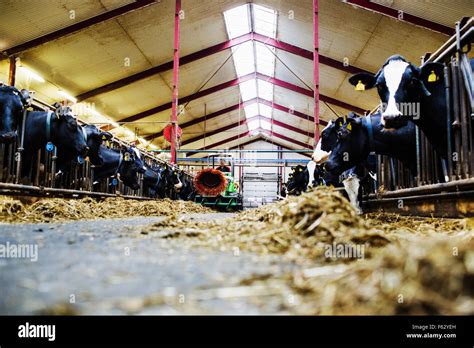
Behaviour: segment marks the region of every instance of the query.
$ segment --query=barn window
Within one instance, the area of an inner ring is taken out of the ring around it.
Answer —
[[[275,39],[277,30],[277,12],[269,8],[263,6],[252,4],[245,4],[224,12],[225,23],[229,39],[253,32]],[[275,48],[269,46],[259,42],[248,41],[231,49],[233,61],[236,73],[239,77],[257,72],[273,78],[275,74]],[[264,99],[271,103],[273,100],[273,86],[270,82],[260,79],[254,79],[239,84],[242,101],[258,98]],[[266,105],[260,103],[245,107],[245,117],[248,118],[259,115],[271,119],[272,115],[272,108]],[[254,120],[248,123],[249,130],[252,131],[260,128],[265,129],[271,129],[271,125],[270,121],[260,120]]]

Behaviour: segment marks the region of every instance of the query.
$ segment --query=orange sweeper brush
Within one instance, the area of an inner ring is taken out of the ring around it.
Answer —
[[[221,171],[211,168],[207,168],[202,170],[195,176],[194,181],[194,185],[197,192],[202,195],[209,196],[215,196],[221,193],[226,189],[227,185],[227,180],[225,176]]]

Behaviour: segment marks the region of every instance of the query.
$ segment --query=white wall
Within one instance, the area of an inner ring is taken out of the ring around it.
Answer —
[[[270,167],[260,167],[255,163],[249,163],[249,165],[241,168],[243,175],[243,192],[244,206],[249,207],[269,203],[277,199],[278,187],[279,183],[276,181],[279,173],[282,173],[285,183],[291,170],[291,167],[283,167],[279,172],[278,163]],[[278,150],[278,146],[262,141],[243,146],[242,149],[247,150]],[[245,153],[241,153],[243,159],[278,159],[278,153]],[[283,159],[309,159],[309,158],[297,153],[282,153]],[[239,180],[239,167],[236,167],[234,172],[237,180]],[[238,157],[238,153],[234,156]]]

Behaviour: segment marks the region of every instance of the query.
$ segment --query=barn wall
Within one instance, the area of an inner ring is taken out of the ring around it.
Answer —
[[[279,186],[281,182],[279,178],[280,174],[284,178],[283,182],[286,182],[291,171],[291,166],[284,167],[280,169],[277,165],[270,167],[258,167],[251,163],[247,166],[242,168],[244,206],[249,207],[258,206],[262,204],[269,203],[276,200],[279,192]],[[262,141],[243,146],[242,149],[247,150],[277,150],[279,146]],[[242,158],[249,159],[278,159],[278,153],[242,153]],[[309,158],[296,153],[283,153],[283,159],[307,159]],[[235,175],[239,178],[239,169],[236,168]]]

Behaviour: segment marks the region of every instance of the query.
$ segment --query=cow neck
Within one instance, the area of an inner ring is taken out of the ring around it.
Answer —
[[[119,161],[117,167],[117,168],[114,174],[115,176],[120,175],[120,170],[123,163],[123,154],[120,150],[119,156],[120,154]]]
[[[49,142],[51,141],[51,120],[52,116],[54,113],[50,110],[47,111],[46,122],[46,141]]]
[[[161,182],[162,174],[161,170],[158,170],[157,173],[157,178],[156,182],[154,186],[155,188],[158,187],[159,183]]]
[[[84,127],[80,126],[82,127],[80,127],[84,138],[86,144],[87,144],[88,138],[87,133]]]
[[[368,136],[368,141],[369,153],[375,151],[375,143],[374,138],[372,121],[370,115],[366,115],[363,119],[363,121],[365,124]]]

